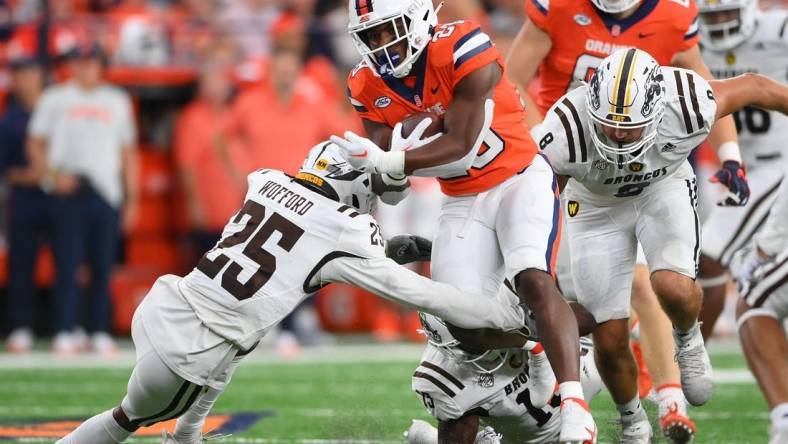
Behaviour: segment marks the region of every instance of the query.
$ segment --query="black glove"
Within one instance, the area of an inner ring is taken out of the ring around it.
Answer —
[[[401,265],[417,261],[426,261],[430,260],[432,244],[430,240],[414,235],[398,235],[389,239],[386,245],[386,256],[390,258]]]
[[[728,160],[722,163],[722,168],[716,172],[714,176],[709,179],[714,183],[720,183],[728,188],[729,191],[726,196],[722,201],[718,202],[718,206],[745,206],[749,198],[750,192],[744,168],[738,161]]]

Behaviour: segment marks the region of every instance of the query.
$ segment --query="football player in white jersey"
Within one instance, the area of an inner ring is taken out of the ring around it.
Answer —
[[[672,323],[682,388],[687,400],[694,405],[704,405],[713,391],[711,368],[697,319],[703,293],[695,281],[700,244],[700,228],[695,210],[696,200],[695,177],[686,159],[691,150],[706,138],[715,120],[749,104],[788,113],[788,87],[762,76],[750,74],[722,81],[708,82],[692,71],[661,66],[647,53],[633,48],[618,50],[602,62],[589,83],[568,93],[551,108],[542,125],[533,132],[558,175],[567,176],[568,228],[574,286],[580,303],[586,307],[600,324],[593,335],[598,368],[621,414],[624,442],[649,442],[651,427],[637,395],[637,368],[628,347],[629,296],[637,242],[641,243],[650,269],[652,286]],[[738,149],[718,151],[724,165],[716,176],[728,189],[727,204],[746,204],[748,189]]]
[[[784,153],[784,142],[788,134],[788,116],[755,107],[746,107],[733,113],[739,132],[739,139],[751,189],[750,203],[745,207],[718,207],[713,209],[703,227],[702,254],[699,281],[705,290],[701,317],[704,339],[709,336],[724,305],[726,284],[728,280],[727,268],[733,253],[747,243],[757,228],[761,226],[777,196],[777,190],[788,168],[788,153]],[[746,72],[754,72],[785,82],[788,67],[788,9],[778,9],[762,12],[758,10],[757,0],[696,0],[699,10],[702,57],[716,78],[730,78]]]
[[[784,375],[788,365],[788,343],[783,323],[788,317],[788,223],[788,181],[783,181],[764,227],[755,234],[755,239],[747,246],[735,254],[731,264],[731,270],[741,293],[737,310],[739,337],[750,368],[755,376],[771,410],[770,444],[788,443],[788,381]]]
[[[558,442],[560,429],[560,397],[556,392],[545,406],[533,405],[531,391],[536,378],[540,377],[530,365],[526,350],[531,348],[533,342],[520,335],[512,335],[512,348],[493,350],[476,350],[457,340],[443,321],[434,316],[422,313],[421,320],[428,343],[412,379],[412,388],[430,414],[438,420],[438,429],[422,421],[414,421],[406,435],[409,444],[435,444],[442,442],[465,444],[479,443],[477,434],[484,438],[486,430],[477,433],[480,421],[502,435],[500,443],[533,443]],[[604,387],[593,360],[592,343],[588,338],[581,338],[581,381],[585,399],[589,402]]]
[[[433,315],[421,313],[420,318],[428,343],[412,379],[412,388],[431,415],[438,420],[438,429],[423,421],[415,420],[405,435],[410,444],[436,444],[441,441],[462,444],[559,442],[561,394],[555,393],[555,378],[540,344],[533,342],[538,336],[532,314],[527,319],[529,337],[520,332],[508,334],[499,332],[461,329],[451,325]],[[589,402],[604,386],[594,361],[591,340],[581,336],[580,343],[581,383],[585,399]],[[577,304],[572,304],[580,334],[588,334],[596,325],[589,313]],[[499,290],[498,300],[517,299],[508,283]],[[488,427],[477,432],[480,422]],[[570,300],[574,295],[563,294]]]
[[[121,405],[90,418],[57,443],[101,444],[123,442],[140,427],[180,416],[194,405],[199,407],[188,424],[181,422],[175,438],[179,444],[201,443],[199,422],[229,381],[240,357],[249,352],[260,339],[309,295],[330,282],[342,282],[358,286],[393,301],[437,315],[470,328],[518,329],[524,325],[523,311],[518,305],[477,298],[450,284],[432,281],[400,266],[386,256],[379,227],[369,213],[378,199],[371,191],[373,176],[352,169],[335,146],[327,141],[313,148],[295,178],[275,170],[259,170],[248,175],[249,186],[242,209],[226,225],[221,242],[203,256],[194,270],[184,277],[165,275],[156,282],[135,313],[131,332],[138,358]]]

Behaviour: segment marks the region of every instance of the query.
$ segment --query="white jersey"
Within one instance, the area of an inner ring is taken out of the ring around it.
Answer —
[[[282,172],[274,170],[258,170],[248,176],[249,185],[244,206],[225,227],[221,241],[200,260],[197,267],[178,283],[182,297],[205,326],[214,333],[244,350],[250,348],[272,327],[288,314],[309,295],[328,283],[343,282],[368,290],[380,296],[436,315],[465,328],[494,328],[510,330],[522,327],[524,316],[517,304],[495,304],[460,290],[453,285],[435,282],[406,269],[385,256],[383,237],[374,218],[310,190]]]
[[[305,188],[280,171],[258,170],[248,176],[248,189],[243,207],[224,228],[222,239],[216,247],[203,256],[194,270],[183,279],[183,285],[202,296],[187,299],[198,316],[210,328],[241,347],[250,346],[264,334],[265,330],[276,324],[304,299],[319,288],[311,281],[325,262],[337,257],[385,258],[384,243],[375,220],[369,214],[361,214],[350,207],[324,197]]]
[[[772,10],[759,13],[753,35],[746,41],[729,51],[714,51],[701,47],[703,60],[717,79],[731,78],[749,72],[759,73],[780,82],[786,82],[788,78],[788,10]],[[749,173],[760,165],[777,161],[783,169],[788,163],[788,153],[784,153],[784,143],[788,133],[788,116],[781,113],[748,106],[733,113],[738,131],[739,142],[742,147],[741,154]]]
[[[542,124],[532,129],[532,134],[549,159],[556,174],[571,176],[567,190],[567,197],[588,202],[598,206],[616,205],[626,199],[650,194],[650,185],[669,177],[691,179],[695,175],[686,159],[690,152],[706,138],[715,120],[716,104],[709,83],[692,71],[678,68],[661,67],[666,87],[665,110],[654,145],[636,162],[625,165],[617,165],[609,162],[598,153],[592,142],[590,121],[586,105],[586,85],[576,88],[557,101],[548,112]]]

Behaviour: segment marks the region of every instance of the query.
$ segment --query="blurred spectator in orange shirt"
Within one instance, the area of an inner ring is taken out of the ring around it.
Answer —
[[[295,175],[309,149],[315,144],[340,130],[332,121],[337,115],[326,108],[326,99],[322,89],[312,80],[303,74],[301,55],[291,49],[277,48],[271,56],[266,80],[259,85],[243,91],[234,104],[228,128],[230,134],[239,135],[245,142],[251,163],[245,172],[258,168],[273,168]]]
[[[191,231],[197,252],[201,254],[213,247],[220,237],[224,225],[238,207],[244,196],[245,179],[237,173],[244,170],[246,162],[241,159],[242,153],[238,143],[228,142],[224,150],[219,148],[222,141],[221,134],[230,115],[230,101],[232,90],[225,66],[209,62],[200,75],[198,96],[184,108],[176,124],[174,146],[175,162],[187,201]]]

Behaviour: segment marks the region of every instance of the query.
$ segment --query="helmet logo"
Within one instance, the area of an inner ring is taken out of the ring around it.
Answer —
[[[643,106],[641,110],[642,117],[647,117],[651,115],[654,110],[657,101],[662,92],[662,86],[663,76],[659,67],[660,66],[655,66],[651,71],[646,81],[646,95]]]
[[[603,75],[601,70],[596,70],[590,81],[589,89],[591,97],[591,107],[594,109],[600,109],[600,100],[599,96],[600,84],[602,80]]]

